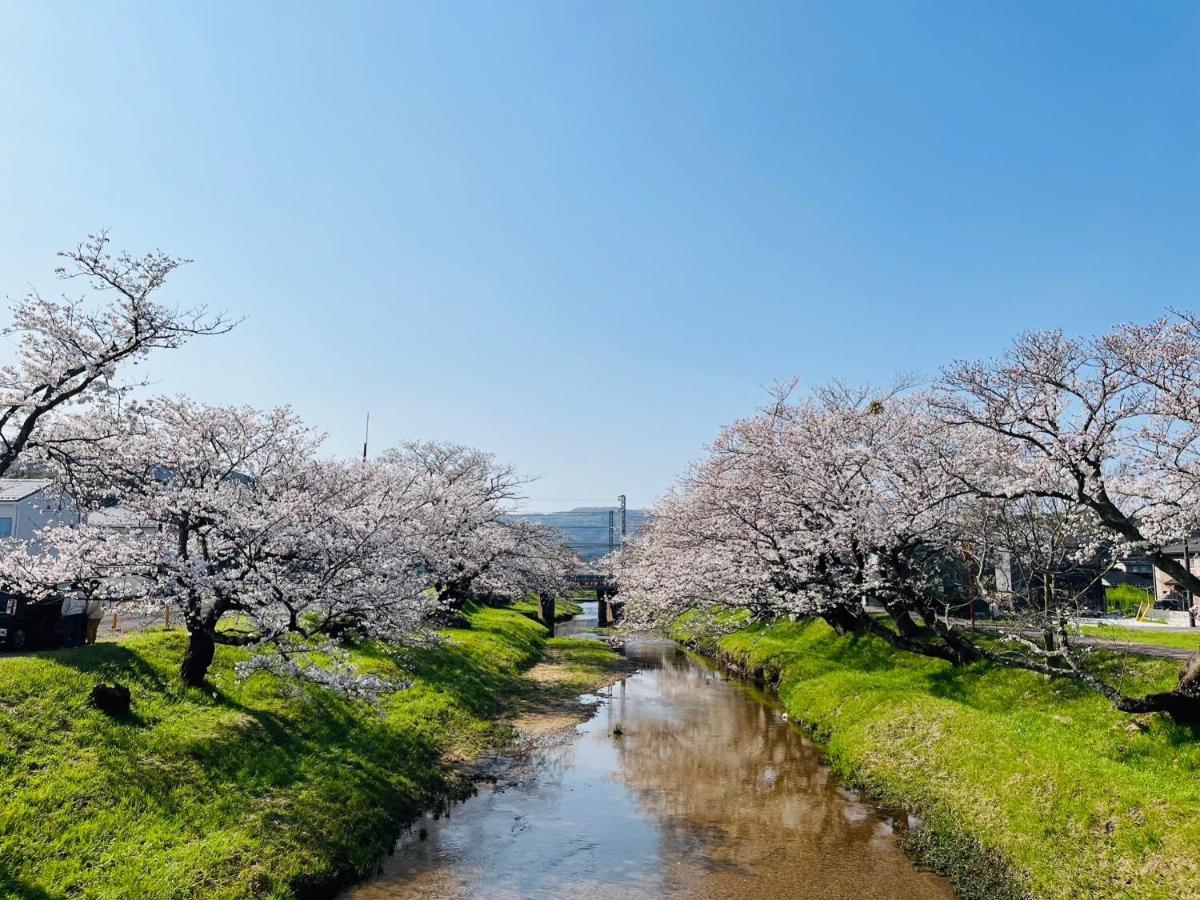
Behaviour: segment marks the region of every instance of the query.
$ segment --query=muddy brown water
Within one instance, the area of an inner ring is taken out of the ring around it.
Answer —
[[[403,836],[378,877],[347,895],[354,898],[588,898],[796,898],[953,898],[948,881],[917,869],[899,848],[898,835],[910,824],[904,816],[872,805],[844,787],[821,760],[819,749],[784,719],[776,701],[748,684],[719,673],[665,640],[629,641],[625,652],[643,668],[595,697],[596,715],[572,731],[523,741],[489,766],[495,780],[442,818],[425,817]],[[592,603],[583,616],[559,627],[559,633],[583,633],[595,623]]]

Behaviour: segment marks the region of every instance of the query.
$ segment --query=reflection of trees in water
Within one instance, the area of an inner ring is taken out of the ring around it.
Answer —
[[[806,845],[812,853],[864,857],[878,851],[882,824],[872,811],[840,794],[836,780],[799,732],[779,720],[775,711],[742,695],[739,689],[686,660],[668,659],[656,674],[664,705],[629,702],[623,710],[617,697],[611,711],[625,731],[618,744],[621,776],[642,807],[659,823],[669,846],[689,854],[701,847],[742,858],[741,847],[757,858],[774,846],[794,855],[798,844]],[[709,860],[710,865],[730,865],[730,861]]]
[[[561,784],[565,774],[575,766],[577,745],[575,731],[571,729],[547,734],[525,737],[505,747],[498,757],[477,761],[476,770],[479,778],[493,783],[496,792],[502,793],[516,786],[523,786],[535,783],[550,786]]]
[[[581,741],[570,731],[529,741],[498,773],[500,784],[529,781],[524,788],[457,818],[454,827],[430,827],[429,837],[387,863],[389,876],[376,883],[379,893],[361,896],[586,898],[655,897],[700,900],[753,897],[757,900],[802,896],[864,900],[904,900],[953,897],[946,885],[915,871],[891,841],[883,838],[880,819],[867,807],[847,799],[803,735],[780,720],[777,711],[755,700],[755,691],[725,680],[664,645],[652,650],[661,668],[644,671],[604,691],[610,698]],[[661,837],[655,842],[640,822],[632,832],[627,800],[608,778],[613,771]],[[565,792],[585,785],[596,794],[576,793],[572,802]],[[624,736],[610,735],[620,721]],[[603,805],[616,794],[620,803]]]

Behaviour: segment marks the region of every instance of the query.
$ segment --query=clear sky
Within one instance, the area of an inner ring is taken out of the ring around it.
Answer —
[[[355,453],[369,409],[374,450],[413,436],[447,439],[488,448],[533,476],[528,509],[552,509],[628,494],[631,505],[646,505],[724,423],[756,407],[774,380],[883,379],[900,370],[930,374],[953,357],[994,354],[1019,329],[1058,326],[1084,332],[1200,302],[1200,12],[1198,3],[727,2],[292,3],[8,3],[1,14],[0,289],[15,296],[31,283],[53,290],[54,251],[103,226],[128,249],[160,248],[196,259],[169,287],[177,302],[207,302],[246,319],[233,335],[199,342],[150,365],[159,388],[215,402],[289,403],[328,434],[331,451]]]

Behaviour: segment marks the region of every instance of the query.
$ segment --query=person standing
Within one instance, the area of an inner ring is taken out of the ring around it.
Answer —
[[[73,585],[64,592],[61,607],[61,614],[59,626],[61,641],[64,647],[77,647],[81,642],[85,627],[86,596],[78,585]]]
[[[86,622],[84,637],[84,643],[90,646],[96,643],[98,630],[104,614],[104,604],[102,600],[93,594],[87,601],[85,606]]]

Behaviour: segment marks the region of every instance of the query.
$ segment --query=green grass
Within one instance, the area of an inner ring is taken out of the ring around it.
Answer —
[[[543,627],[511,609],[471,610],[469,629],[449,630],[444,647],[399,653],[380,647],[356,652],[356,663],[365,670],[414,679],[411,689],[388,695],[377,705],[346,699],[319,688],[294,686],[262,672],[240,683],[232,670],[243,651],[220,648],[208,691],[182,688],[175,674],[185,640],[181,631],[150,633],[92,648],[0,658],[0,896],[176,897],[327,896],[339,885],[371,872],[407,817],[445,800],[457,783],[447,758],[475,755],[508,732],[495,719],[530,692],[522,672],[540,658],[547,644]],[[116,722],[86,704],[96,681],[116,679],[132,688],[134,715]],[[575,663],[582,667],[598,666],[591,644]]]
[[[1080,633],[1081,637],[1095,638],[1103,640],[1136,643],[1192,650],[1200,649],[1200,628],[1176,632],[1158,631],[1148,628],[1141,628],[1101,625],[1097,626],[1081,626]]]
[[[1175,898],[1200,896],[1200,738],[1160,717],[1137,720],[1115,711],[1105,700],[1066,681],[1050,681],[1029,673],[976,666],[957,670],[942,662],[895,651],[874,637],[838,636],[820,621],[749,627],[706,649],[776,683],[790,717],[809,726],[826,745],[833,766],[886,802],[902,804],[925,819],[927,827],[915,841],[929,859],[954,876],[962,896]],[[1132,692],[1167,686],[1178,676],[1177,662],[1105,653],[1097,663]]]
[[[1136,616],[1140,608],[1152,595],[1146,591],[1130,585],[1119,585],[1112,587],[1106,588],[1105,593],[1108,612],[1119,612],[1128,617]]]
[[[554,638],[547,641],[547,660],[557,666],[556,680],[559,691],[568,699],[595,688],[597,684],[610,680],[615,673],[631,671],[637,667],[618,656],[607,644],[597,640],[580,638]]]

